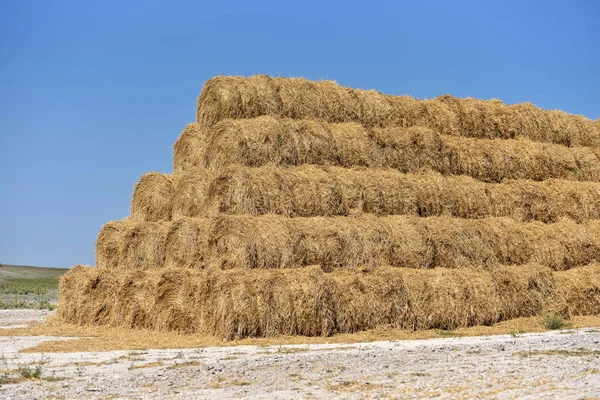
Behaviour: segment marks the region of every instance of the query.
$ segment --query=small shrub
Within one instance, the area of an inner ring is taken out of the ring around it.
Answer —
[[[527,332],[527,331],[520,329],[512,331],[511,330],[510,334],[513,338],[517,338],[522,336],[521,335]]]
[[[13,382],[13,380],[9,375],[9,374],[5,372],[4,374],[0,375],[0,386],[4,384],[8,384]]]
[[[544,315],[543,324],[543,325],[546,329],[555,330],[561,329],[569,326],[569,325],[561,316],[554,313],[548,313]]]
[[[38,379],[41,377],[43,369],[42,365],[38,365],[33,369],[32,369],[28,366],[20,366],[18,369],[19,374],[25,379]]]

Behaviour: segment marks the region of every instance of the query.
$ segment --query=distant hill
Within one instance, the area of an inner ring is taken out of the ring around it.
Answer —
[[[60,277],[70,269],[63,268],[52,268],[28,266],[18,266],[14,265],[0,264],[0,282],[10,279],[9,280],[16,278],[25,278],[32,279],[41,278]]]

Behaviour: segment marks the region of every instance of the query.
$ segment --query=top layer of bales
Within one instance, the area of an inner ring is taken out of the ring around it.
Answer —
[[[549,111],[540,109],[529,103],[507,105],[498,100],[484,101],[470,98],[460,99],[447,95],[429,100],[420,100],[407,96],[388,96],[372,90],[351,89],[330,81],[310,81],[300,78],[275,78],[262,75],[247,78],[218,76],[207,81],[198,99],[197,120],[201,129],[206,129],[224,119],[252,118],[264,115],[270,115],[291,118],[316,118],[331,122],[357,122],[368,127],[408,127],[417,125],[430,127],[446,134],[485,138],[526,138],[537,141],[550,142],[571,146],[600,146],[600,131],[598,124],[582,116],[569,114],[561,111]]]

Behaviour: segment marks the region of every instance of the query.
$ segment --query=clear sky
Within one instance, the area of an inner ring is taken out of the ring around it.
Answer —
[[[133,185],[142,174],[151,171],[171,172],[172,146],[182,129],[195,118],[195,103],[204,81],[216,75],[243,75],[264,74],[336,80],[343,85],[426,98],[448,93],[462,97],[499,98],[508,103],[528,101],[545,108],[560,109],[595,119],[600,117],[600,1],[484,1],[296,2],[108,1],[62,1],[0,0],[0,263],[68,267],[78,263],[93,264],[95,237],[105,222],[127,216]]]

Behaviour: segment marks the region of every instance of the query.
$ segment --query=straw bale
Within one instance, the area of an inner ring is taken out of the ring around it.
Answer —
[[[169,217],[174,219],[184,216],[200,216],[206,213],[204,210],[208,207],[207,201],[207,196],[212,193],[217,196],[220,195],[212,187],[216,185],[218,181],[215,174],[208,170],[203,168],[197,168],[187,173],[175,174],[176,177],[170,202],[171,206],[169,209],[173,214]]]
[[[122,249],[123,261],[119,266],[121,268],[137,270],[141,270],[164,267],[165,263],[165,242],[170,223],[166,222],[143,222],[130,224],[124,236]]]
[[[151,172],[142,176],[136,185],[133,193],[131,205],[131,217],[135,220],[152,221],[167,220],[171,219],[173,202],[173,183],[175,176],[170,174],[163,174],[156,172]]]
[[[502,266],[493,271],[494,290],[497,294],[495,301],[499,311],[498,320],[504,320],[521,317],[528,317],[538,315],[557,305],[560,295],[557,290],[556,280],[564,272],[553,273],[549,268],[534,264],[530,264],[522,266]],[[587,266],[573,269],[575,275],[580,274]],[[596,265],[595,270],[600,270]]]
[[[203,154],[206,142],[206,138],[201,129],[199,123],[192,123],[187,125],[173,146],[174,156],[173,168],[174,172],[180,172],[182,167],[191,168],[197,167],[202,165],[200,161]]]
[[[96,266],[102,269],[123,269],[142,270],[156,268],[163,268],[165,264],[165,242],[169,227],[174,224],[163,220],[158,222],[136,221],[128,218],[120,221],[112,221],[102,227],[96,245]]]
[[[123,245],[128,227],[132,224],[130,220],[126,219],[121,221],[111,221],[105,224],[101,229],[98,235],[96,245],[96,266],[108,269],[116,269],[123,261]]]
[[[596,123],[581,116],[558,111],[542,110],[529,103],[506,105],[495,99],[487,101],[469,98],[461,99],[446,95],[430,100],[418,100],[408,96],[388,96],[372,90],[367,91],[347,88],[330,81],[310,81],[300,78],[272,78],[262,75],[247,78],[218,76],[207,81],[199,97],[197,107],[197,121],[204,130],[225,119],[253,118],[264,115],[298,119],[307,118],[321,119],[328,122],[354,122],[370,127],[405,127],[421,125],[433,128],[445,134],[483,138],[522,138],[571,146],[600,146],[600,131]]]
[[[169,225],[168,232],[165,239],[165,265],[188,268],[204,268],[209,258],[209,240],[213,227],[212,220],[202,219],[195,219],[183,217],[176,220]]]
[[[566,271],[557,275],[556,283],[561,289],[560,294],[561,298],[558,303],[562,306],[557,308],[557,312],[566,315],[596,315],[600,313],[600,271],[595,264],[594,266],[581,267],[571,271]]]
[[[344,268],[327,274],[314,267],[289,270],[197,270],[175,269],[139,271],[106,271],[80,266],[75,267],[62,278],[57,314],[63,321],[83,325],[102,325],[207,334],[228,339],[285,335],[326,336],[338,333],[347,333],[387,326],[411,329],[448,329],[476,325],[488,325],[511,318],[541,315],[547,311],[558,312],[568,315],[593,315],[600,312],[600,264],[593,264],[568,271],[554,272],[537,265],[503,266],[491,271],[464,269],[414,270],[381,266],[374,268]]]

